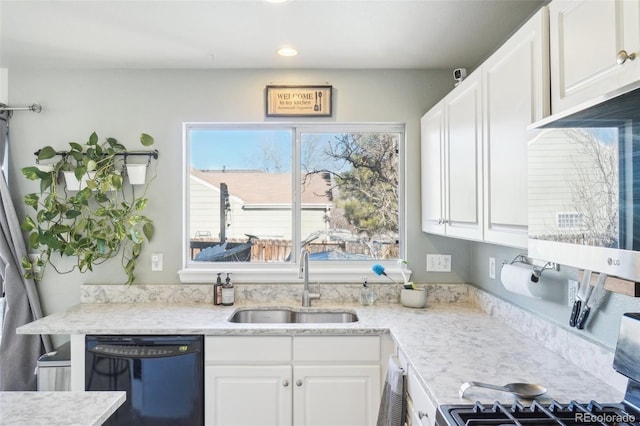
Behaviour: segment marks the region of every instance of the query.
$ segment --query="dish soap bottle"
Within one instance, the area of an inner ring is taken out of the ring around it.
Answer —
[[[220,305],[222,301],[222,284],[221,273],[218,273],[217,276],[216,283],[214,286],[213,297],[213,301],[214,305]]]
[[[373,290],[369,285],[366,277],[364,279],[363,286],[360,290],[360,303],[364,306],[368,306],[373,304],[375,299],[374,291]]]
[[[225,280],[225,284],[222,287],[222,306],[230,306],[234,304],[235,298],[235,291],[232,281],[231,283],[230,273],[227,273],[227,276]]]

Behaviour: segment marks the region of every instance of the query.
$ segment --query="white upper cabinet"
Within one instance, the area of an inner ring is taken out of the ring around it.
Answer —
[[[549,4],[550,16],[550,45],[552,100],[552,113],[556,114],[568,108],[590,100],[640,80],[640,58],[635,58],[640,52],[640,5],[638,0],[555,0]]]
[[[485,135],[484,140],[484,241],[516,247],[527,247],[527,165],[528,125],[550,114],[549,87],[548,10],[542,7],[528,22],[482,65],[484,96]]]
[[[422,229],[426,232],[523,248],[527,248],[527,165],[528,125],[550,114],[548,10],[543,7],[485,62],[422,118]]]
[[[482,96],[481,80],[479,73],[472,73],[465,81],[453,90],[447,98],[445,104],[445,189],[445,220],[446,234],[452,236],[471,239],[482,239],[482,211],[481,207],[482,179]]]
[[[482,141],[481,82],[478,74],[474,73],[443,100],[421,118],[422,215],[422,228],[425,232],[470,239],[482,239],[482,227],[480,201],[478,197],[481,193],[482,171]]]
[[[422,230],[429,233],[444,234],[444,147],[444,102],[440,102],[421,118],[421,171],[422,185],[421,189],[422,217]]]

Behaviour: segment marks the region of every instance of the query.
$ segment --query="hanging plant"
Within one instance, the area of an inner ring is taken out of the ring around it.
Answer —
[[[31,250],[41,253],[33,261],[27,257],[22,259],[25,278],[41,279],[47,265],[51,265],[58,273],[68,273],[76,269],[81,272],[92,271],[93,267],[119,255],[129,284],[135,281],[135,266],[145,241],[151,240],[154,230],[152,221],[141,213],[147,204],[146,192],[148,183],[142,188],[141,196],[137,196],[133,186],[124,184],[122,174],[124,159],[127,149],[114,138],[108,138],[101,144],[95,131],[84,145],[71,142],[69,151],[60,154],[49,145],[37,151],[38,161],[46,160],[61,156],[59,160],[45,171],[36,166],[23,168],[22,172],[26,178],[40,183],[40,192],[28,194],[24,197],[24,203],[35,211],[35,215],[27,215],[20,227],[29,234],[28,245]],[[84,184],[76,191],[70,191],[59,178],[63,171],[73,172],[74,177]],[[76,257],[76,262],[70,270],[61,270],[57,267],[55,254],[66,257]],[[154,139],[145,133],[140,136],[140,144],[147,147],[153,145]],[[157,155],[157,151],[152,151],[149,155]]]

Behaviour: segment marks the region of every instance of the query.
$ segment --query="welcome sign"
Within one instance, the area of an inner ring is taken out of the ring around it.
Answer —
[[[331,116],[332,96],[332,86],[328,85],[268,85],[266,88],[266,116],[270,117],[285,116]]]

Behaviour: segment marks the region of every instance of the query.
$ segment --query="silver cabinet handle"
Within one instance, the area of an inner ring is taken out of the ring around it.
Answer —
[[[283,380],[283,385],[284,387],[288,387],[289,385],[289,381],[287,380]]]
[[[300,387],[300,385],[301,387],[303,383],[302,380],[297,380],[296,383],[296,385]]]
[[[621,65],[625,63],[628,59],[632,61],[636,59],[636,53],[633,52],[629,54],[626,50],[622,50],[618,53],[617,58],[617,64]]]

